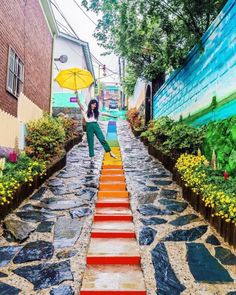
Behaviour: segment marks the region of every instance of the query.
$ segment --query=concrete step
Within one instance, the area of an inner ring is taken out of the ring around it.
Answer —
[[[111,222],[103,221],[96,221],[98,222],[94,222],[92,228],[92,232],[134,232],[134,225],[132,222],[128,221],[109,221]]]
[[[103,165],[103,167],[101,168],[106,169],[123,169],[123,165]]]
[[[96,213],[94,214],[99,215],[115,215],[113,216],[118,215],[132,215],[132,213],[130,209],[126,207],[122,207],[123,206],[119,207],[108,207],[96,208]]]
[[[132,222],[133,220],[133,219],[132,215],[107,215],[109,214],[101,215],[96,215],[95,213],[94,217],[94,221],[128,221]]]
[[[98,196],[99,200],[101,198],[116,198],[114,197],[121,198],[128,198],[129,194],[128,195],[128,191],[100,191],[98,192]]]
[[[108,264],[104,265],[88,265],[84,275],[82,288],[79,295],[116,295],[146,295],[144,280],[142,272],[140,266],[136,265],[111,265]]]
[[[122,207],[129,208],[130,206],[129,199],[127,198],[112,198],[106,197],[108,198],[98,199],[98,200],[96,204],[96,208],[109,207]]]
[[[126,189],[126,184],[125,182],[109,183],[103,183],[101,182],[99,186],[99,190],[102,191],[125,191]]]
[[[124,170],[122,169],[102,169],[101,171],[101,175],[124,175]]]
[[[97,239],[91,238],[89,248],[87,255],[87,263],[90,264],[140,264],[140,258],[139,249],[136,240],[133,238],[122,238],[118,239],[106,238],[95,238]]]
[[[118,182],[125,182],[125,176],[123,175],[101,175],[100,180],[101,183],[108,183],[113,182],[111,183]]]

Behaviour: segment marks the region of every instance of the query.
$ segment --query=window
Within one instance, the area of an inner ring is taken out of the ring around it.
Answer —
[[[9,48],[8,66],[7,79],[7,90],[16,97],[19,97],[19,94],[23,91],[24,73],[24,67],[23,63],[14,50],[10,47]]]

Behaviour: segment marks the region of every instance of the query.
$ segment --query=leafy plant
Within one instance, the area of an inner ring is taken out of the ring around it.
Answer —
[[[45,114],[42,118],[32,121],[27,124],[27,128],[28,134],[26,140],[27,146],[25,150],[27,154],[35,159],[42,159],[46,161],[50,160],[57,155],[61,154],[63,150],[63,144],[65,140],[65,131],[61,123],[58,119],[49,116],[49,115]]]
[[[225,169],[231,175],[236,175],[236,116],[220,121],[214,122],[209,123],[206,127],[206,135],[204,140],[203,149],[206,156],[209,161],[212,155],[213,149],[216,153],[217,163],[218,168],[224,171]]]
[[[10,201],[14,196],[15,191],[18,189],[21,183],[32,182],[34,176],[38,175],[40,176],[44,174],[46,170],[46,163],[41,160],[33,160],[25,154],[21,154],[18,159],[17,163],[13,163],[6,161],[6,163],[3,175],[0,178],[0,204],[3,205],[10,202]]]
[[[136,108],[131,108],[133,109],[128,110],[126,114],[128,121],[130,122],[134,129],[142,129],[144,126],[144,121],[142,117],[139,112],[138,112]]]
[[[58,118],[59,122],[61,122],[62,125],[65,131],[65,140],[68,140],[76,136],[78,136],[77,126],[77,122],[74,120],[70,118],[64,117],[66,116],[62,116]]]

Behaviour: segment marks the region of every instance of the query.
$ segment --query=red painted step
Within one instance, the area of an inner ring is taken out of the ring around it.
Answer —
[[[107,257],[99,256],[94,257],[92,256],[87,256],[87,264],[96,264],[94,265],[103,264],[140,264],[141,260],[140,256],[127,256],[121,257],[123,256],[111,256]]]
[[[97,201],[96,206],[97,208],[106,207],[122,207],[129,208],[130,206],[129,199],[127,198],[107,198],[105,199],[101,199]]]
[[[131,221],[131,223],[133,219],[132,215],[99,215],[95,214],[94,217],[94,221]]]
[[[131,232],[124,232],[120,231],[116,232],[108,232],[98,231],[96,232],[92,231],[91,234],[91,238],[136,238],[135,232],[129,231]]]

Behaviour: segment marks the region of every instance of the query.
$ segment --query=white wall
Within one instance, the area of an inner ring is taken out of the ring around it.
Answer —
[[[85,58],[83,53],[82,46],[71,41],[60,37],[59,37],[55,39],[54,58],[58,58],[62,55],[66,55],[68,56],[68,60],[66,63],[62,63],[56,60],[53,69],[53,77],[55,78],[60,70],[61,70],[73,67],[78,67],[83,69],[87,69]],[[94,86],[91,87],[80,91],[86,99],[88,101],[92,98],[94,94],[93,87]],[[57,82],[53,81],[53,92],[68,92],[72,93],[72,91],[67,89],[64,89],[59,86]]]

